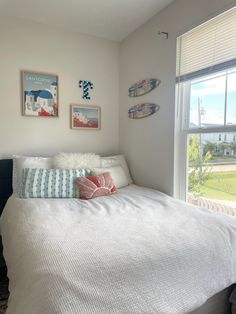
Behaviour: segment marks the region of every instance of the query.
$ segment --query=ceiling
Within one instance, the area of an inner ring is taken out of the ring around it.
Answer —
[[[10,16],[28,19],[29,20],[78,32],[97,36],[116,41],[121,41],[136,29],[147,21],[159,11],[175,0],[88,0],[4,0],[0,0],[0,15],[5,16]]]

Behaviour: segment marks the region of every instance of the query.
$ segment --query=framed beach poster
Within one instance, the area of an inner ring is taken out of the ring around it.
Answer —
[[[99,130],[101,126],[101,110],[99,106],[94,106],[76,105],[72,104],[71,107],[71,128],[74,129],[82,129]]]
[[[25,116],[31,116],[58,117],[58,76],[54,74],[45,73],[28,71],[21,71],[21,75],[22,105],[22,114]]]

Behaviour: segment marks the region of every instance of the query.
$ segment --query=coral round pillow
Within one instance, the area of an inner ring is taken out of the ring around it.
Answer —
[[[77,178],[78,182],[78,186],[80,198],[86,200],[94,198],[100,196],[104,196],[109,195],[117,191],[117,190],[114,184],[110,173],[108,172],[95,176],[81,177]]]

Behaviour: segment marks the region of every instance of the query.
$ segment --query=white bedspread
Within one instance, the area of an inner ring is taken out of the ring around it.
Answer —
[[[127,314],[187,313],[203,304],[211,296],[236,282],[236,218],[197,208],[176,200],[156,191],[131,185],[108,197],[101,197],[88,201],[72,199],[57,200],[33,199],[26,200],[10,197],[1,219],[1,231],[10,282],[10,294],[8,314],[52,314],[57,313],[72,314],[91,314],[95,313],[108,314],[118,313]]]

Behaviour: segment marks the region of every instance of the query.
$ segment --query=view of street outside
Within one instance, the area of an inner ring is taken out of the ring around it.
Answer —
[[[232,209],[236,216],[236,134],[230,133],[212,133],[206,134],[193,134],[189,135],[188,142],[188,201],[194,204],[214,209],[221,208],[221,211]]]
[[[220,211],[233,213],[236,217],[236,131],[228,132],[225,129],[229,127],[233,129],[236,124],[236,68],[233,68],[214,73],[192,80],[186,89],[188,92],[185,99],[189,99],[189,109],[186,110],[187,116],[186,120],[188,132],[188,184],[187,188],[188,194],[188,201],[198,205]],[[211,128],[220,130],[216,132],[211,132]],[[204,128],[206,133],[201,133]],[[189,92],[187,88],[190,88]]]

